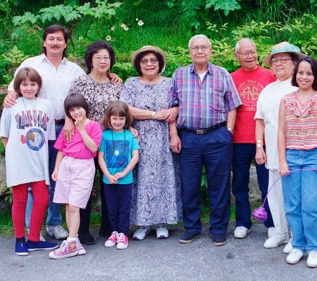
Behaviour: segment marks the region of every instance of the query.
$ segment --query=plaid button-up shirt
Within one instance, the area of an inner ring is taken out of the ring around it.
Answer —
[[[224,68],[209,63],[206,73],[202,81],[196,72],[193,64],[177,69],[173,75],[173,83],[170,92],[170,106],[179,106],[179,110],[177,122],[177,128],[200,129],[204,129],[209,128],[217,124],[227,121],[227,113],[235,109],[242,104],[241,100],[230,75]]]

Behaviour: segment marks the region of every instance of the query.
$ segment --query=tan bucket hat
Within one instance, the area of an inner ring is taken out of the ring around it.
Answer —
[[[300,48],[296,46],[285,41],[273,46],[271,50],[271,53],[263,58],[263,62],[265,65],[270,67],[271,65],[270,61],[271,61],[272,56],[279,53],[294,53],[298,55],[300,59],[301,58],[305,56],[305,55],[300,52]]]

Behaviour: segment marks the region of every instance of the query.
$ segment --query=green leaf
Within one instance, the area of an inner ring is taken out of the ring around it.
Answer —
[[[35,24],[38,18],[38,17],[33,14],[29,12],[27,12],[22,16],[15,16],[13,19],[13,24],[16,26],[22,25],[28,22],[32,23],[30,24]]]
[[[240,9],[241,9],[241,7],[237,1],[233,0],[207,0],[205,8],[208,9],[212,7],[213,6],[215,11],[220,10],[222,10],[227,17],[231,11],[234,11]]]

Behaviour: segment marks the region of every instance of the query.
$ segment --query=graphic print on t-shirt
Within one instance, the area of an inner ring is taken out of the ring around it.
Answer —
[[[128,164],[128,145],[129,141],[125,140],[107,140],[106,143],[106,161],[108,168],[117,168],[126,167]]]
[[[42,130],[47,131],[47,124],[49,120],[47,114],[40,110],[25,110],[27,111],[22,111],[18,114],[16,114],[15,119],[17,123],[17,129],[24,130],[23,134],[21,136],[21,143],[26,144],[31,150],[38,151],[44,146],[45,140],[44,134]],[[31,128],[26,132],[25,134],[25,130],[29,128]]]
[[[245,82],[242,83],[237,87],[240,94],[240,97],[244,107],[246,111],[255,111],[256,109],[256,102],[263,88],[263,86],[260,82],[253,80],[250,79]]]

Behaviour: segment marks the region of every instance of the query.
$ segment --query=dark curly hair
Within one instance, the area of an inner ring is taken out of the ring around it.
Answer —
[[[104,49],[108,50],[110,58],[110,69],[109,69],[110,71],[115,63],[115,54],[114,50],[110,44],[105,41],[99,40],[101,41],[96,41],[90,44],[87,49],[85,55],[85,64],[87,68],[87,74],[91,73],[92,65],[92,59],[93,55],[97,53],[100,50]]]

